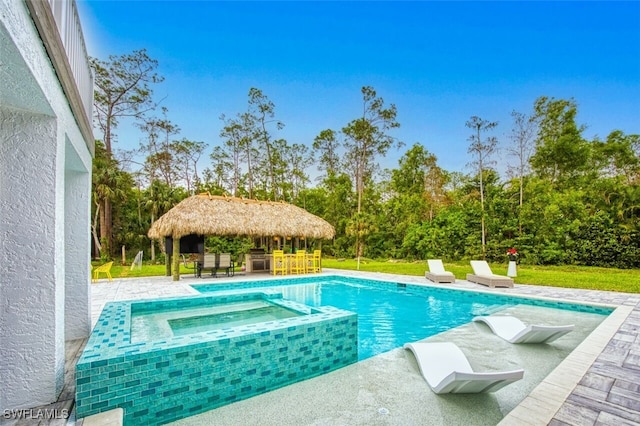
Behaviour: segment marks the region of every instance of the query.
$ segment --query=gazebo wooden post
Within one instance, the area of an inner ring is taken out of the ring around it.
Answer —
[[[167,277],[172,275],[171,264],[172,257],[172,253],[169,252],[165,246],[165,276],[167,276]],[[165,241],[168,240],[167,238]]]
[[[172,261],[173,273],[173,281],[179,281],[180,277],[180,238],[173,236],[173,257]]]

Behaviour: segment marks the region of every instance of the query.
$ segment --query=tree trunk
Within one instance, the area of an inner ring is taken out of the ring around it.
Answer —
[[[152,263],[155,263],[155,244],[153,239],[151,239],[150,244],[150,254]],[[151,214],[151,225],[152,227],[155,221],[155,215],[153,211]],[[166,253],[167,257],[169,254],[170,253]]]
[[[486,259],[486,249],[485,226],[485,215],[484,198],[483,175],[483,169],[482,152],[479,152],[479,181],[480,187],[481,209],[481,229],[482,255],[483,259]],[[478,126],[477,136],[477,140],[481,142],[480,135],[480,129]]]
[[[102,257],[104,250],[109,250],[109,247],[104,247],[101,243],[106,242],[108,246],[107,220],[107,215],[106,211],[107,207],[107,199],[101,201],[102,208],[100,208],[99,216],[100,228],[100,250],[98,254]],[[106,253],[107,255],[110,253]]]
[[[92,237],[93,237],[94,246],[95,254],[99,256],[101,251],[100,239],[97,232],[98,222],[100,215],[100,204],[96,202],[96,211],[91,228]]]
[[[105,199],[104,202],[103,223],[101,223],[101,239],[104,238],[106,239],[108,247],[106,248],[108,257],[113,257],[113,246],[112,223],[112,205],[110,199]],[[103,246],[103,250],[105,249]]]
[[[521,167],[520,178],[520,192],[519,197],[520,195],[519,204],[518,220],[519,228],[519,236],[523,235],[522,234],[522,219],[523,197],[523,172]]]
[[[247,169],[249,196],[250,199],[253,198],[253,172],[252,165],[251,148],[250,145],[247,149]]]
[[[111,202],[108,198],[104,198],[104,206],[102,214],[101,227],[101,239],[104,238],[107,242],[108,247],[106,248],[108,257],[111,257],[113,249],[112,224],[112,206]],[[112,147],[111,134],[113,107],[110,105],[107,120],[104,142],[108,160],[112,160]]]

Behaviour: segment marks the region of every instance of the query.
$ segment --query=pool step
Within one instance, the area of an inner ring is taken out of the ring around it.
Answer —
[[[88,416],[83,419],[82,426],[122,426],[123,422],[124,410],[121,408],[117,408],[111,410]]]
[[[500,312],[506,309],[514,307],[516,305],[510,305],[506,304],[504,305],[493,305],[487,306],[483,308],[474,309],[472,312],[473,317],[474,316],[483,316],[495,314],[495,313]]]

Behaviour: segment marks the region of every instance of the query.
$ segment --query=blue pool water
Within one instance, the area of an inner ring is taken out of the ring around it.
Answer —
[[[433,296],[421,297],[407,291],[394,291],[341,281],[332,281],[279,287],[285,298],[312,306],[328,305],[358,313],[359,360],[362,360],[401,346],[405,343],[425,338],[469,322],[474,316],[489,312],[497,307],[489,301],[482,303],[467,301],[462,303],[454,294],[442,295],[437,298]]]
[[[379,282],[374,280],[352,279],[344,277],[332,277],[328,279],[316,278],[312,281],[302,279],[274,282],[271,286],[269,281],[241,283],[241,287],[256,288],[267,288],[283,292],[283,298],[314,307],[323,306],[331,306],[358,313],[358,359],[362,360],[402,346],[405,343],[422,339],[470,322],[477,315],[488,315],[517,304],[539,305],[556,308],[605,314],[611,313],[610,309],[562,303],[544,302],[528,299],[422,286]],[[194,286],[198,291],[206,293],[219,291],[238,290],[237,284],[227,288],[216,285],[198,285]]]
[[[175,336],[180,336],[203,332],[283,319],[302,315],[301,313],[264,301],[257,300],[222,304],[213,304],[209,306],[198,306],[190,308],[180,307],[175,307],[167,309],[158,309],[151,311],[132,312],[131,319],[131,342],[136,343],[169,339]]]
[[[174,336],[178,336],[196,333],[213,329],[219,329],[261,322],[265,322],[293,317],[302,315],[293,311],[277,306],[265,306],[261,307],[251,308],[246,310],[179,318],[167,320],[170,326]]]

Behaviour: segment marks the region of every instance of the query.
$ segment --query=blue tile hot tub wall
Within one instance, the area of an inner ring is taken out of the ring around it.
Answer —
[[[308,311],[309,315],[281,320],[177,337],[166,341],[130,344],[131,301],[107,304],[76,368],[76,394],[77,416],[82,417],[119,407],[125,410],[125,424],[162,424],[202,412],[336,369],[357,362],[357,316],[353,313],[329,307],[315,308]],[[241,296],[218,298],[227,301],[248,297]],[[285,306],[296,308],[295,303],[280,301]],[[202,298],[193,298],[196,305],[202,304]],[[176,303],[185,304],[184,299],[176,299]],[[166,307],[167,299],[160,302]]]

